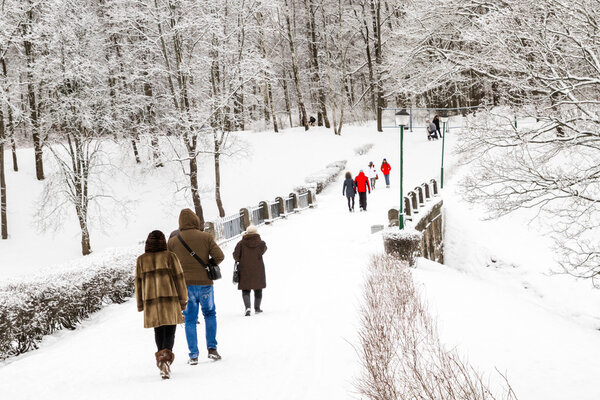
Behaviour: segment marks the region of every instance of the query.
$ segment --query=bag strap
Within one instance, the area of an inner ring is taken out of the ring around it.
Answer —
[[[177,237],[182,244],[193,258],[198,262],[205,268],[207,268],[207,266],[202,260],[189,246],[183,239],[180,234],[181,233],[177,233]]]

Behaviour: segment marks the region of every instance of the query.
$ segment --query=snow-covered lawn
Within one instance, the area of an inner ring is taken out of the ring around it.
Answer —
[[[252,155],[224,165],[224,201],[228,211],[285,193],[333,160],[348,159],[348,169],[355,174],[371,160],[378,166],[385,156],[392,166],[392,189],[386,189],[381,179],[368,199],[368,212],[349,214],[341,193],[342,176],[318,197],[318,207],[259,229],[269,248],[265,256],[268,286],[263,299],[265,314],[244,318],[241,295],[230,282],[233,243],[225,244],[224,279],[215,283],[219,348],[224,360],[216,362],[205,361],[194,367],[185,364],[187,353],[184,330],[178,326],[172,380],[161,382],[155,366],[153,332],[142,328],[142,315],[137,313],[133,302],[109,306],[74,331],[64,331],[46,338],[39,349],[0,364],[0,394],[8,399],[159,398],[188,395],[222,399],[343,399],[355,396],[352,383],[360,372],[355,347],[363,278],[370,255],[382,251],[381,233],[370,234],[371,225],[387,223],[387,210],[399,202],[398,184],[399,132],[376,133],[372,125],[349,127],[340,138],[324,130],[292,130],[278,136],[270,133],[250,134],[245,138],[252,146]],[[443,342],[458,348],[476,368],[498,380],[494,367],[505,373],[520,399],[599,399],[600,391],[596,381],[600,369],[599,294],[586,283],[547,273],[554,265],[549,242],[542,240],[524,218],[482,223],[478,212],[470,210],[452,191],[460,172],[449,167],[444,198],[446,217],[445,267],[422,259],[413,273],[439,323]],[[0,243],[0,278],[38,269],[41,264],[62,264],[77,257],[78,241],[72,222],[66,224],[67,232],[51,241],[48,235],[34,233],[29,224],[38,183],[18,184],[14,173],[9,174],[12,232],[10,241]],[[116,246],[131,246],[143,240],[151,229],[169,230],[175,226],[179,208],[185,205],[169,193],[169,169],[152,174],[129,194],[139,196],[128,226],[118,219],[106,236],[96,232],[92,244],[96,252]],[[438,176],[441,142],[427,142],[424,132],[405,135],[405,191]],[[49,252],[47,258],[37,258],[26,251],[32,243]],[[367,155],[354,156],[353,149],[369,142],[376,145]],[[216,214],[209,192],[203,198],[208,220]],[[209,163],[203,168],[206,183],[211,181]],[[451,133],[446,144],[451,147],[453,140]]]

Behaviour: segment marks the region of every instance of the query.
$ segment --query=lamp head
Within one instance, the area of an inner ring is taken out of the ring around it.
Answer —
[[[402,109],[402,110],[395,113],[395,118],[396,126],[405,126],[409,125],[410,119],[410,114],[405,110],[407,109]]]

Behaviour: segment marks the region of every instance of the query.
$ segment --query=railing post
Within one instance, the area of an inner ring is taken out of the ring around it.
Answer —
[[[248,208],[241,208],[240,210],[242,225],[243,229],[246,230],[251,223],[250,214],[250,212]]]
[[[408,197],[404,197],[403,202],[404,200],[404,212],[407,220],[412,220],[412,216],[410,200]]]
[[[432,187],[433,196],[437,196],[439,194],[438,191],[437,181],[435,179],[431,179],[430,182],[430,183]]]
[[[418,206],[419,208],[418,202],[417,195],[414,191],[410,191],[408,194],[409,198],[410,196],[412,209],[415,212],[413,213],[418,213]]]
[[[282,197],[277,197],[276,196],[275,201],[279,203],[279,206],[280,216],[284,216],[286,212],[285,209],[285,205],[284,201]]]
[[[418,186],[419,187],[415,187],[414,191],[418,196],[418,201],[420,206],[424,206],[424,199],[423,192],[422,188]]]
[[[308,193],[308,199],[309,207],[314,208],[316,205],[316,196],[312,190],[309,190]]]
[[[298,195],[295,193],[293,192],[288,195],[292,198],[293,198],[293,210],[294,210],[298,209],[299,205],[298,204]]]
[[[265,201],[261,201],[259,204],[259,207],[261,207],[263,211],[263,215],[265,220],[269,220],[272,219],[271,213],[269,208],[269,203]]]
[[[425,194],[425,198],[426,200],[430,200],[431,199],[431,195],[429,185],[425,183],[424,183],[421,185],[424,190]]]

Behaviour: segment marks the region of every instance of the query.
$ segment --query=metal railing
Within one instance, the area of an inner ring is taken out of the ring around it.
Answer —
[[[308,196],[309,196],[308,192],[306,193],[305,193],[298,195],[298,208],[303,209],[309,207],[309,201]]]
[[[214,223],[215,235],[218,238],[229,239],[241,234],[244,231],[243,220],[241,213],[236,214],[217,219],[212,223]]]
[[[250,209],[250,218],[252,223],[257,226],[263,224],[266,218],[265,214],[264,209],[262,206],[258,206]]]
[[[285,206],[285,212],[288,213],[294,212],[294,198],[291,196],[284,200]]]
[[[414,214],[419,214],[419,208],[424,206],[426,202],[430,201],[434,196],[438,196],[438,185],[436,179],[431,179],[428,183],[424,183],[413,190],[408,192],[404,197],[403,200],[404,205],[403,210],[405,216],[405,220],[409,221],[413,220]]]
[[[280,218],[280,205],[279,201],[277,201],[269,203],[269,206],[271,215],[271,219],[275,219]]]

